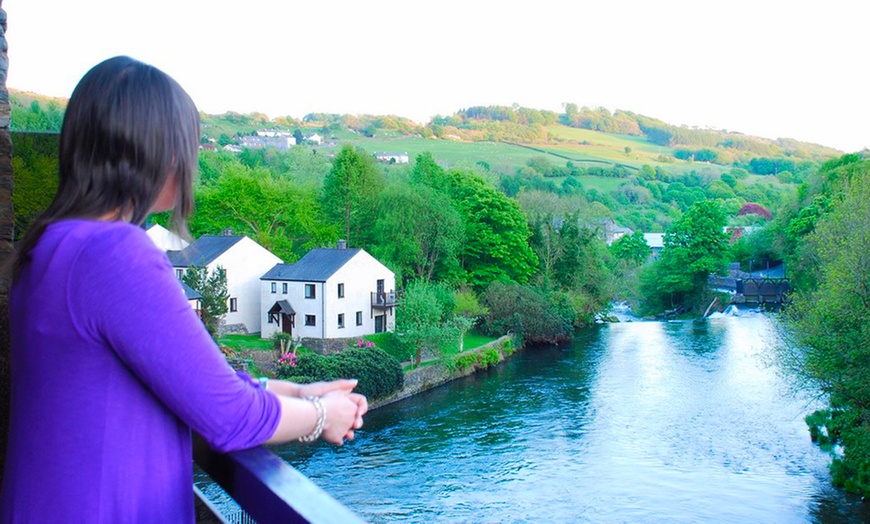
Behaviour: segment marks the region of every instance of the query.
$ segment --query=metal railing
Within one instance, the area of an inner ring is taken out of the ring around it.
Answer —
[[[351,524],[366,522],[316,485],[301,473],[266,448],[260,447],[225,454],[214,451],[201,436],[194,434],[193,453],[196,464],[230,495],[251,518],[259,524],[282,523],[347,523]],[[226,520],[217,515],[217,520]]]
[[[371,306],[380,308],[395,307],[398,303],[398,297],[396,291],[392,291],[388,292],[371,292]]]

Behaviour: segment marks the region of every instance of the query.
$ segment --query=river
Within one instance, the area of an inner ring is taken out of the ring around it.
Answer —
[[[312,447],[293,445],[275,448],[284,458],[336,498],[371,522],[854,522],[870,522],[870,510],[859,499],[830,487],[829,456],[811,443],[803,417],[821,404],[812,391],[799,391],[777,362],[775,322],[764,314],[748,313],[693,322],[623,322],[582,330],[570,348],[530,347],[497,367],[371,412],[356,440],[338,448],[321,443]]]

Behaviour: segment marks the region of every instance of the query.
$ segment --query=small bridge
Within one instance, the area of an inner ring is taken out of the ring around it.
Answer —
[[[770,307],[777,308],[782,305],[786,296],[791,290],[790,279],[783,277],[751,276],[743,277],[711,277],[709,283],[712,288],[722,291],[726,291],[733,294],[731,303],[746,305],[752,307]]]

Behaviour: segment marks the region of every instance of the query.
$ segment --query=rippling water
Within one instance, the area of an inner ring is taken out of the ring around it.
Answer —
[[[830,487],[829,457],[811,443],[803,417],[817,407],[811,392],[796,393],[789,379],[779,372],[773,348],[777,339],[770,319],[762,314],[678,323],[641,322],[606,325],[583,332],[570,348],[530,348],[496,368],[371,412],[356,440],[339,449],[322,444],[312,447],[288,446],[276,449],[294,466],[365,519],[378,522],[870,522],[870,513],[859,501]]]

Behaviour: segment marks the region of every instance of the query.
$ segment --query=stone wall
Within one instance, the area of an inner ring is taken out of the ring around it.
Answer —
[[[481,369],[478,365],[473,364],[462,367],[450,367],[441,362],[420,367],[405,373],[403,389],[390,396],[371,403],[371,409],[392,403],[444,384],[455,379],[470,375]],[[483,353],[491,348],[495,348],[498,353],[498,363],[515,353],[516,341],[512,335],[506,335],[483,346],[464,352],[460,356],[475,356]]]
[[[5,35],[6,31],[6,13],[2,8],[2,0],[0,0],[0,483],[2,483],[2,473],[4,468],[9,416],[10,378],[10,349],[8,303],[9,280],[8,265],[13,255],[14,221],[12,202],[13,182],[11,157],[12,147],[9,127],[11,110],[6,82],[8,67],[7,43]]]
[[[363,337],[351,337],[353,338],[330,339],[326,339],[304,338],[300,339],[300,345],[313,351],[321,355],[334,355],[349,347],[352,343]]]

